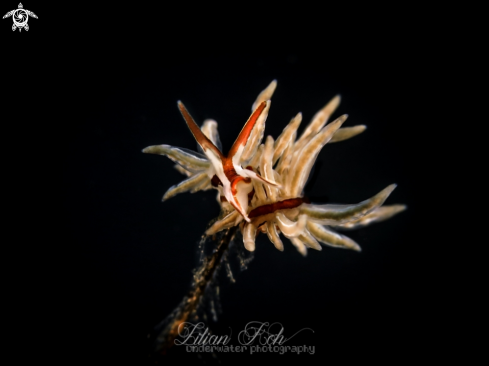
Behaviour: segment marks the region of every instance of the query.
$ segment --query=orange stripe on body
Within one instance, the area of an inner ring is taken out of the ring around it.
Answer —
[[[299,197],[300,198],[294,198],[276,202],[269,204],[257,207],[251,211],[248,215],[249,219],[256,217],[272,213],[278,210],[283,209],[291,209],[297,207],[302,204],[305,200]]]
[[[251,178],[244,177],[240,176],[236,176],[230,183],[231,183],[231,191],[234,197],[237,193],[237,187],[236,189],[237,184],[241,181],[244,181],[245,183],[249,183],[251,182]]]

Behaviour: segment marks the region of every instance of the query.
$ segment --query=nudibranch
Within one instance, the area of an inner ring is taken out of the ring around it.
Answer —
[[[224,156],[219,149],[200,129],[186,109],[182,102],[178,101],[178,105],[183,116],[189,128],[208,159],[211,163],[211,168],[207,171],[208,176],[212,176],[216,185],[221,184],[224,197],[246,221],[250,221],[247,214],[248,202],[248,196],[251,192],[253,188],[251,183],[251,179],[255,179],[268,185],[277,186],[275,182],[265,179],[251,169],[243,169],[241,165],[241,160],[245,146],[248,141],[252,131],[260,116],[265,109],[269,110],[270,101],[264,101],[259,104],[246,123],[230,150],[227,156]]]
[[[367,128],[363,125],[342,127],[348,116],[343,115],[327,125],[328,120],[340,103],[340,97],[336,96],[319,111],[297,139],[297,130],[302,120],[302,114],[298,113],[284,129],[281,135],[275,140],[270,135],[262,145],[265,124],[276,84],[275,80],[261,92],[252,107],[252,113],[227,155],[222,154],[216,121],[207,119],[200,129],[180,100],[178,107],[203,154],[185,149],[164,145],[151,146],[144,149],[145,153],[165,155],[177,164],[176,168],[189,178],[172,187],[165,193],[163,200],[188,191],[192,193],[213,188],[218,190],[218,200],[222,209],[221,218],[206,231],[207,236],[239,224],[245,248],[254,252],[256,235],[260,232],[265,233],[277,249],[282,251],[284,247],[280,237],[281,233],[288,238],[301,254],[306,255],[308,248],[322,250],[321,244],[360,251],[359,245],[347,236],[337,233],[335,229],[354,229],[385,220],[406,209],[405,205],[382,205],[397,185],[393,183],[371,198],[356,204],[345,205],[331,204],[312,204],[304,195],[303,190],[319,152],[329,142],[343,141],[357,135]]]

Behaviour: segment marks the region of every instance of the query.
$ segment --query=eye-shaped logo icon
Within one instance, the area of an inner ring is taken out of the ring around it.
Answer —
[[[13,23],[12,30],[14,31],[18,28],[20,32],[23,27],[27,32],[29,29],[29,27],[27,23],[28,21],[29,16],[30,16],[37,19],[38,17],[32,12],[23,8],[23,4],[19,3],[18,8],[9,12],[3,16],[3,19],[12,16],[14,24]]]

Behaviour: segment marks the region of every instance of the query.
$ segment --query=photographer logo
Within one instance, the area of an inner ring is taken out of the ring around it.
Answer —
[[[12,29],[14,31],[19,28],[19,32],[24,28],[27,32],[29,29],[28,22],[29,16],[30,16],[37,19],[38,17],[31,11],[24,9],[22,3],[19,3],[18,8],[8,12],[8,13],[3,16],[3,19],[12,16],[13,20],[13,24]]]

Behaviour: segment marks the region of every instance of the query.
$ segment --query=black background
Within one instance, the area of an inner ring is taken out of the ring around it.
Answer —
[[[5,79],[2,86],[7,116],[16,120],[3,135],[8,209],[12,213],[5,225],[8,230],[16,223],[15,240],[5,247],[4,288],[12,312],[13,344],[20,345],[20,357],[35,354],[34,347],[50,336],[44,349],[53,360],[99,364],[146,364],[148,349],[147,333],[176,307],[189,288],[192,270],[197,264],[196,248],[207,223],[219,213],[214,191],[179,195],[162,204],[163,192],[183,179],[167,158],[140,153],[148,145],[165,144],[194,149],[196,145],[175,104],[182,99],[198,123],[209,117],[217,120],[225,152],[229,148],[251,112],[251,105],[260,91],[276,78],[279,84],[274,95],[265,133],[277,137],[290,119],[301,110],[304,124],[333,96],[340,93],[343,101],[335,115],[350,114],[345,126],[366,124],[366,132],[350,140],[324,147],[305,193],[315,202],[355,203],[370,197],[393,182],[399,185],[385,204],[404,203],[409,209],[388,221],[348,234],[362,246],[361,253],[326,247],[303,258],[285,238],[285,252],[279,252],[261,235],[249,269],[236,275],[236,284],[220,279],[222,313],[217,324],[209,323],[216,334],[227,334],[232,328],[234,346],[237,334],[249,321],[280,322],[287,336],[307,327],[315,331],[299,333],[289,344],[315,346],[315,354],[219,355],[223,364],[269,358],[274,361],[326,362],[338,356],[346,360],[360,357],[366,360],[416,358],[420,351],[430,347],[437,287],[433,285],[433,264],[426,259],[434,243],[420,232],[426,201],[421,189],[431,152],[424,147],[430,133],[419,124],[428,123],[437,92],[437,45],[433,46],[431,33],[424,32],[425,17],[389,9],[385,18],[375,8],[328,11],[307,8],[272,10],[261,8],[188,10],[188,3],[160,9],[142,2],[128,7],[43,8],[39,3],[24,3],[24,7],[35,12],[40,19],[29,19],[30,31],[12,32],[10,18],[1,22]],[[179,349],[168,355],[164,362],[199,361],[196,356]]]

